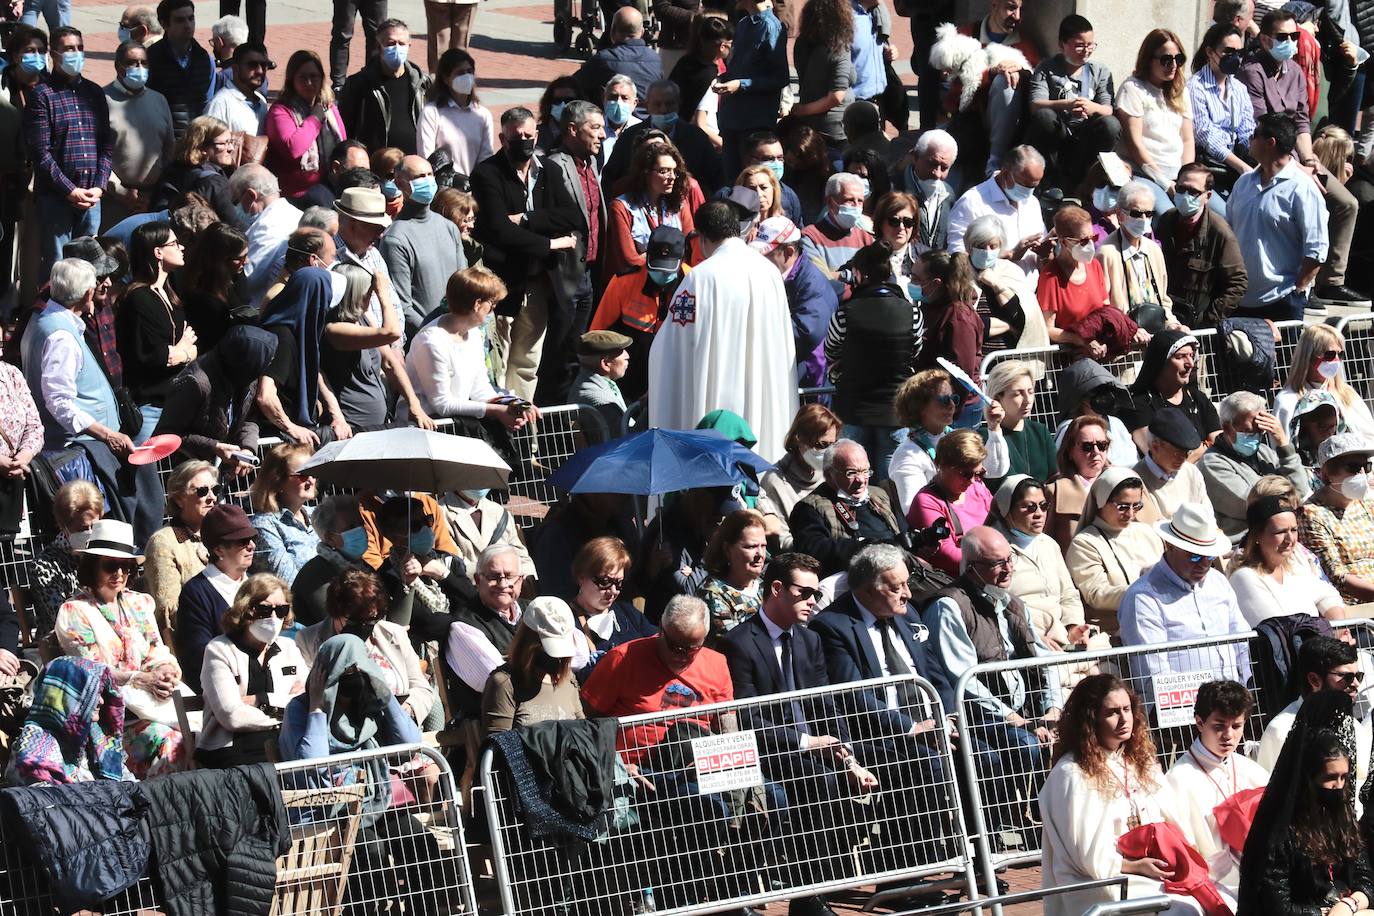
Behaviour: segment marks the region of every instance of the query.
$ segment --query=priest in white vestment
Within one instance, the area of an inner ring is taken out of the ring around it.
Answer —
[[[769,462],[783,457],[785,435],[799,407],[791,313],[779,270],[740,239],[740,221],[735,204],[721,200],[707,202],[697,211],[695,223],[705,260],[684,278],[654,339],[649,356],[649,421],[654,427],[691,430],[709,412],[719,408],[734,411],[749,423],[759,440],[755,450]]]

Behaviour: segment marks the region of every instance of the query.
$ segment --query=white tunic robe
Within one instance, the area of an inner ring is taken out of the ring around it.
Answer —
[[[1218,833],[1213,809],[1238,792],[1267,785],[1269,774],[1262,766],[1239,753],[1233,753],[1223,762],[1196,740],[1189,752],[1179,756],[1165,779],[1176,801],[1168,813],[1170,820],[1208,863],[1211,878],[1234,893],[1239,883],[1239,859]]]
[[[1117,752],[1109,757],[1108,764],[1117,777],[1110,795],[1104,795],[1079,767],[1071,753],[1060,759],[1047,777],[1040,794],[1043,829],[1042,886],[1047,889],[1075,883],[1121,876],[1122,857],[1117,851],[1117,838],[1133,829],[1128,822],[1135,809],[1142,825],[1167,821],[1166,811],[1174,803],[1162,774],[1156,774],[1157,786],[1152,790],[1143,785],[1132,772],[1129,778],[1130,797],[1123,791],[1120,780],[1124,775],[1124,756]],[[1116,888],[1106,888],[1047,896],[1044,900],[1044,916],[1079,916],[1096,904],[1120,899]],[[1129,877],[1128,894],[1131,899],[1164,893],[1162,883],[1135,875]],[[1168,895],[1173,903],[1164,913],[1200,916],[1201,906],[1191,897]]]
[[[670,303],[664,323],[654,338],[649,357],[649,397],[650,425],[663,428],[692,430],[705,414],[718,408],[734,411],[748,422],[759,440],[755,450],[769,462],[782,457],[784,437],[799,407],[791,317],[781,274],[771,263],[738,239],[727,239],[708,259],[686,276]]]

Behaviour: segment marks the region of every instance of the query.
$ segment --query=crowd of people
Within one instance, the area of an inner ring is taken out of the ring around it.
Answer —
[[[575,74],[550,81],[537,106],[488,111],[469,41],[475,4],[426,2],[427,55],[384,4],[336,0],[329,59],[295,49],[277,77],[261,0],[213,23],[209,48],[198,43],[192,0],[126,9],[108,86],[85,78],[84,38],[58,0],[26,0],[0,60],[0,272],[7,332],[0,382],[0,537],[40,535],[24,597],[25,648],[104,665],[122,703],[122,763],[89,752],[107,708],[74,743],[28,727],[12,741],[7,774],[15,782],[138,778],[416,741],[427,731],[457,732],[466,783],[486,738],[544,722],[617,717],[912,673],[931,683],[947,713],[964,702],[970,727],[955,736],[903,689],[875,690],[864,713],[901,727],[874,761],[796,703],[777,709],[769,791],[805,772],[832,793],[880,788],[896,758],[938,783],[949,741],[970,746],[984,767],[986,819],[1005,845],[1043,842],[1046,887],[1126,874],[1174,894],[1180,912],[1214,912],[1211,894],[1357,916],[1371,911],[1369,704],[1331,701],[1356,692],[1366,670],[1330,626],[1374,598],[1374,420],[1342,333],[1324,319],[1367,310],[1374,285],[1374,90],[1366,91],[1374,6],[1217,0],[1197,48],[1166,27],[1146,29],[1129,75],[1097,61],[1094,25],[1077,13],[1059,21],[1053,48],[1031,41],[1021,0],[993,0],[985,18],[960,24],[941,0],[902,4],[914,40],[915,106],[894,69],[893,15],[881,1],[655,0],[657,48],[636,5],[607,8],[604,40]],[[716,430],[773,466],[759,477],[668,494],[651,520],[620,493],[567,495],[529,528],[491,491],[320,494],[305,464],[322,444],[404,425],[482,438],[513,462],[549,407],[575,403],[587,445],[654,427]],[[1240,637],[1257,628],[1288,646],[1302,692],[1260,735],[1246,731],[1263,659]],[[1155,678],[1201,671],[1195,736],[1150,724]],[[635,783],[689,796],[696,788],[654,770],[666,726],[623,731],[616,747]],[[1215,811],[1268,781],[1256,832],[1227,836]],[[14,674],[24,653],[14,610],[0,616],[0,675]],[[204,699],[204,729],[189,737],[171,710],[175,695]],[[1148,647],[1120,674],[1070,653]],[[953,687],[979,664],[1033,659],[1039,668],[1012,668]],[[174,435],[169,477],[138,456]],[[350,74],[348,43],[361,12],[368,55]],[[1285,321],[1306,321],[1289,360],[1276,357]],[[1188,846],[1208,873],[1180,890]],[[1036,420],[1050,370],[1059,415]],[[435,775],[419,758],[406,776],[431,787]],[[1067,915],[1097,892],[1046,903]],[[794,912],[829,913],[823,898],[805,897]]]

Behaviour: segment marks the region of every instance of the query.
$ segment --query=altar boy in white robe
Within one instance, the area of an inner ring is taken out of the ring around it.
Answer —
[[[653,427],[692,430],[703,415],[715,409],[729,409],[749,422],[757,437],[756,452],[771,462],[784,455],[784,439],[799,407],[791,314],[783,282],[777,268],[740,238],[751,226],[732,200],[711,200],[698,209],[695,222],[705,260],[684,279],[669,304],[667,314],[652,343],[649,359],[649,421]]]
[[[1240,752],[1246,723],[1254,704],[1253,697],[1244,686],[1234,681],[1224,680],[1206,683],[1199,688],[1194,707],[1195,725],[1199,733],[1190,748],[1175,761],[1165,778],[1176,799],[1167,814],[1188,841],[1207,861],[1211,880],[1234,893],[1238,889],[1240,860],[1218,831],[1215,809],[1240,792],[1265,786],[1269,775],[1267,770]]]

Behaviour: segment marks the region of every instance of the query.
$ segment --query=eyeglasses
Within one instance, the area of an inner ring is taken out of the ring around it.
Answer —
[[[679,645],[667,636],[665,632],[660,631],[660,636],[668,650],[673,654],[683,656],[693,655],[699,651],[704,647],[704,643],[685,645]]]
[[[113,575],[121,573],[126,576],[132,575],[137,568],[137,564],[132,561],[113,559],[103,559],[100,563],[99,568],[101,572],[107,575]]]
[[[1005,557],[997,560],[984,559],[986,560],[971,561],[976,565],[983,566],[991,570],[1005,569],[1010,570],[1015,564],[1015,554],[1009,554]]]
[[[675,175],[677,170],[675,166],[672,167],[654,168],[650,170],[651,173],[662,177],[666,177]]]
[[[1158,55],[1155,59],[1163,68],[1168,69],[1171,67],[1181,67],[1186,63],[1187,55],[1182,53],[1174,55]]]
[[[618,590],[622,588],[624,581],[624,577],[615,578],[607,576],[593,576],[592,581],[598,589],[603,591]]]
[[[795,583],[788,582],[786,585],[788,589],[793,590],[799,599],[804,601],[821,598],[822,591],[818,588],[799,585]]]
[[[256,70],[265,70],[269,69],[269,63],[265,60],[242,60],[237,65],[249,71]]]
[[[1017,507],[1019,511],[1027,513],[1046,512],[1048,509],[1048,502],[1043,500],[1038,502],[1026,502]]]
[[[1291,32],[1276,32],[1271,36],[1274,42],[1297,41],[1299,33],[1296,30]]]
[[[958,396],[952,395],[942,395],[938,396],[934,399],[936,403],[946,407],[956,407],[962,402]]]
[[[886,218],[886,223],[889,227],[910,229],[916,225],[916,220],[911,217],[901,217],[894,216]]]
[[[188,491],[198,499],[204,499],[209,496],[214,495],[217,499],[223,489],[221,485],[214,485],[196,487]]]
[[[873,475],[872,469],[851,469],[844,472],[844,478],[849,481],[861,480],[869,480]]]
[[[1319,355],[1319,361],[1326,362],[1335,360],[1341,358],[1343,355],[1343,350],[1327,350]]]
[[[1135,209],[1131,209],[1126,211],[1132,218],[1152,218],[1154,215],[1154,209],[1145,210]]]
[[[1143,510],[1144,506],[1143,502],[1128,503],[1120,502],[1114,504],[1115,509],[1121,513],[1135,513]]]
[[[493,585],[502,586],[518,582],[522,577],[518,574],[513,575],[493,574],[481,574],[482,580],[488,584]]]
[[[252,603],[246,616],[251,620],[262,620],[274,616],[280,619],[284,619],[291,613],[291,603],[270,603],[261,601]]]
[[[1086,454],[1092,454],[1096,452],[1106,453],[1110,446],[1108,441],[1096,440],[1094,441],[1079,441],[1079,449]]]
[[[1081,53],[1086,52],[1090,52],[1096,49],[1097,45],[1095,42],[1072,42],[1067,46]]]
[[[1338,679],[1342,686],[1348,686],[1353,683],[1362,683],[1365,676],[1365,671],[1356,671],[1352,672],[1328,672],[1327,676]]]

